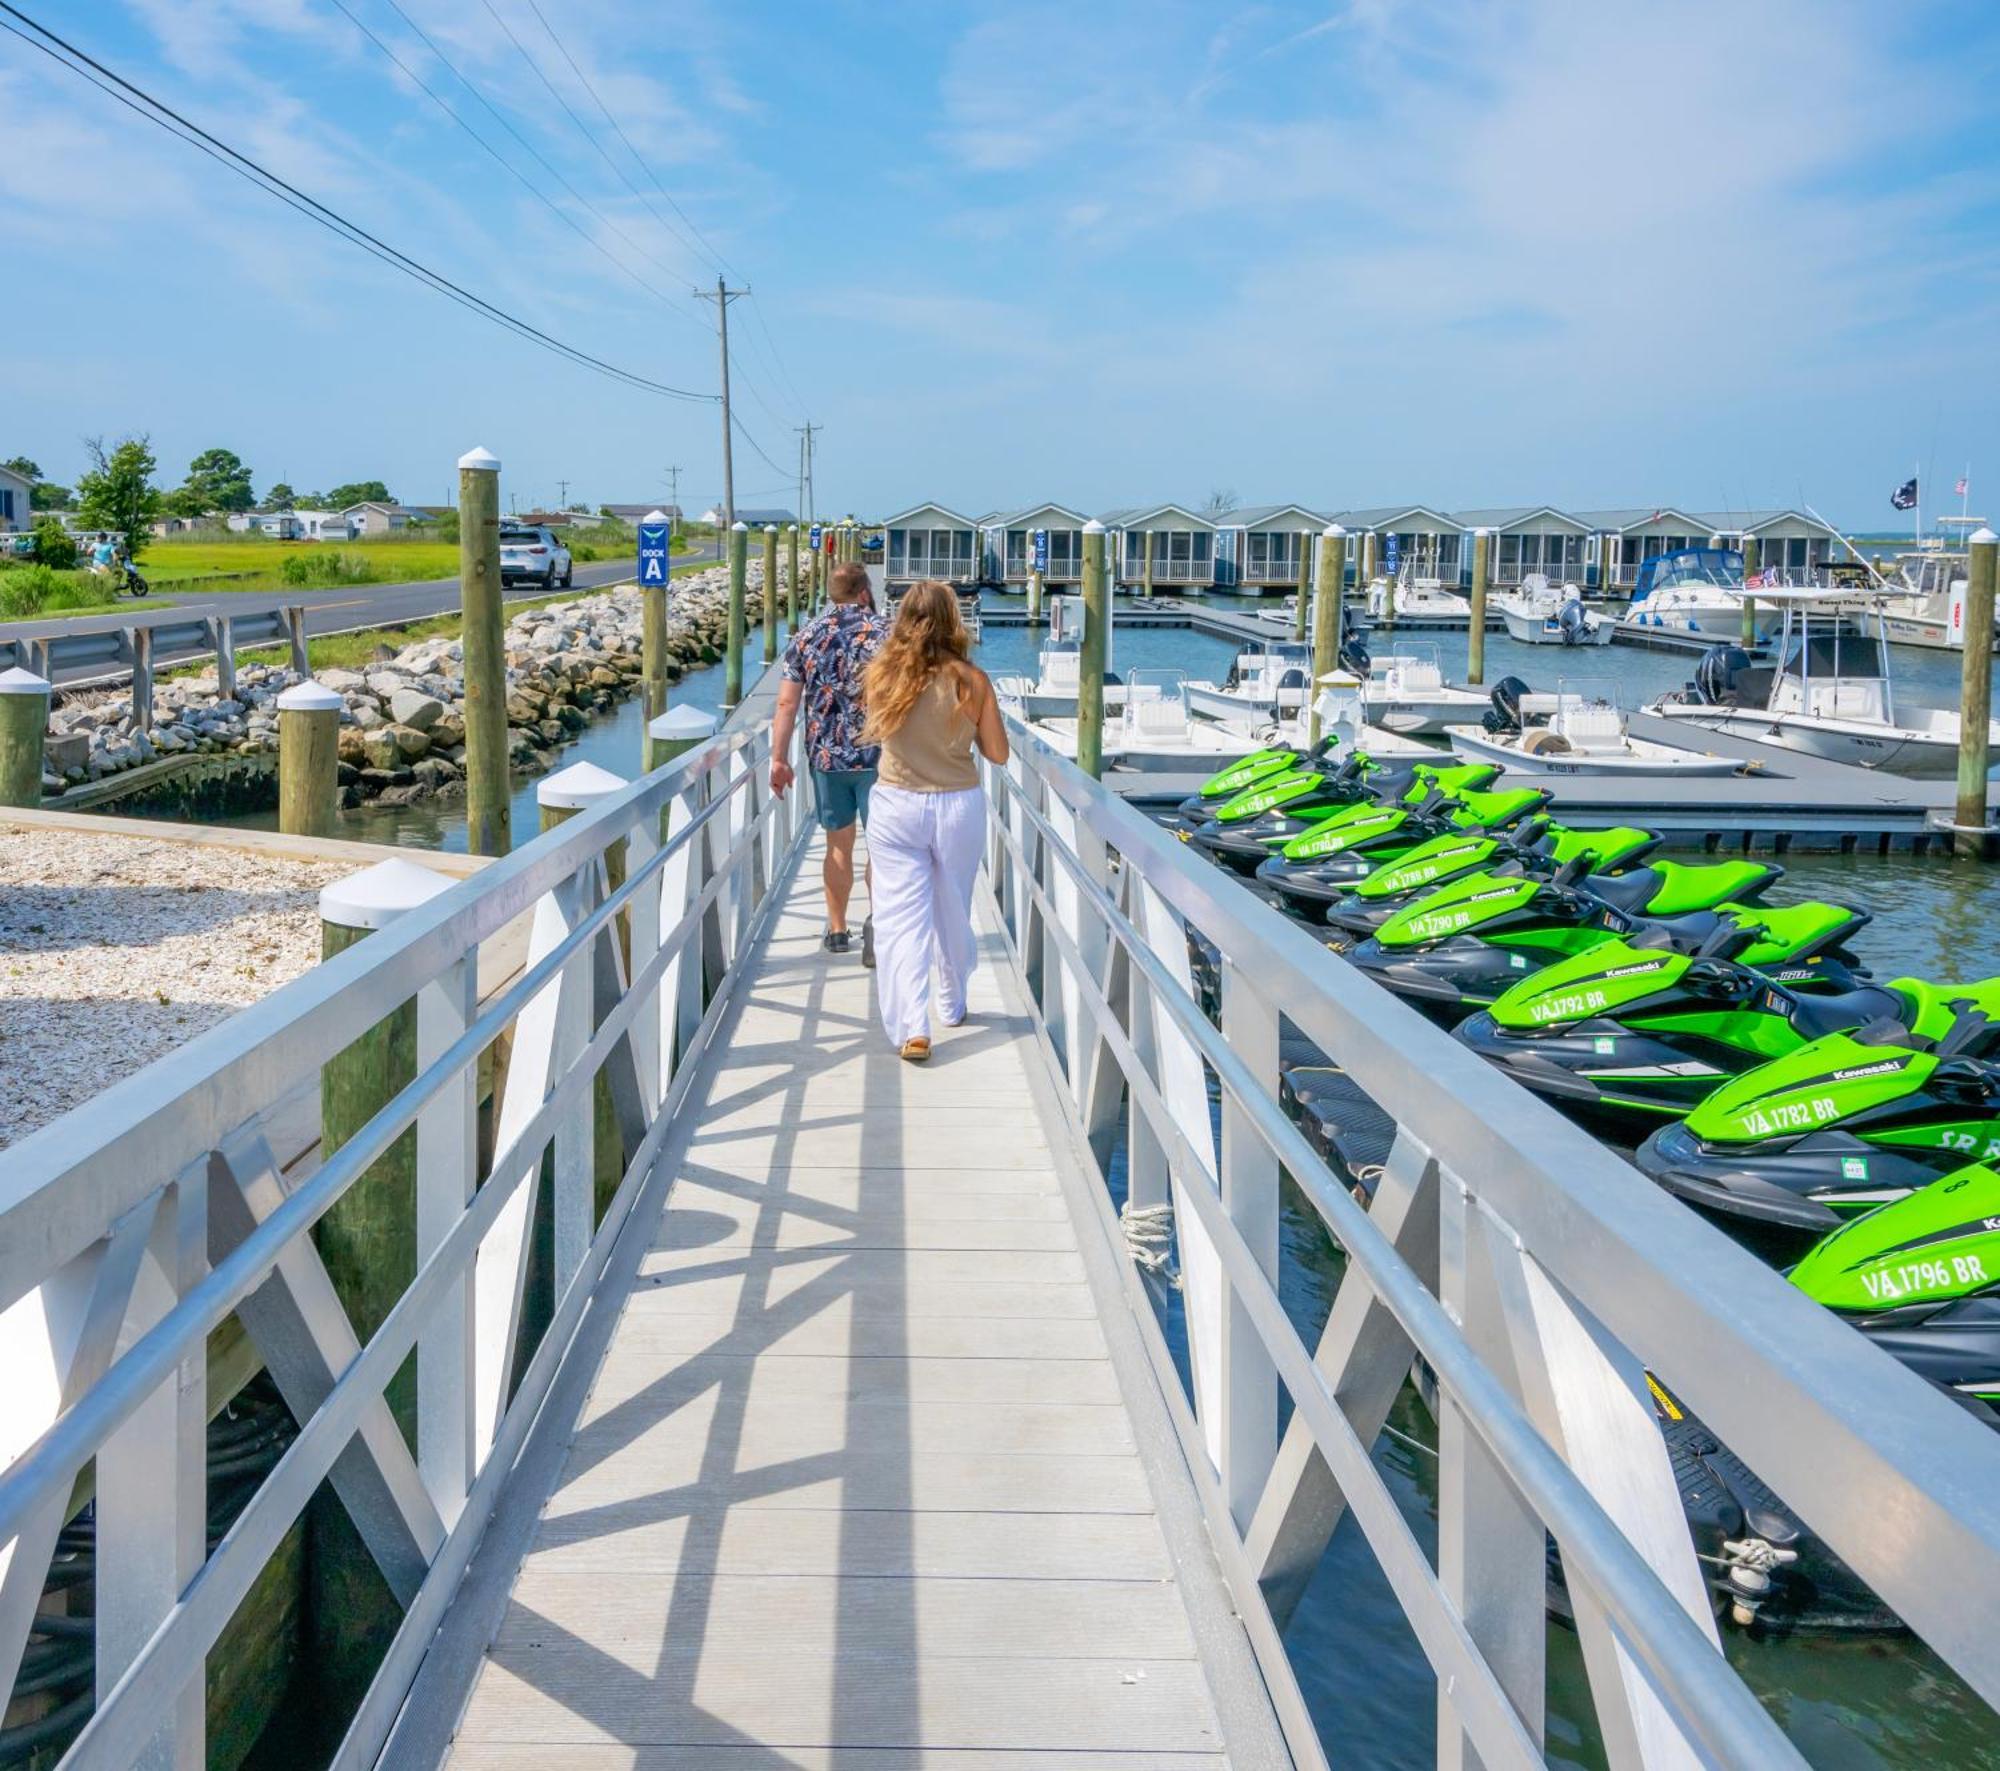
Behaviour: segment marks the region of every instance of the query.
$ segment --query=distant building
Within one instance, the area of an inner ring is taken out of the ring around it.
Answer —
[[[1113,582],[1128,585],[1142,584],[1146,574],[1146,538],[1152,536],[1152,584],[1206,589],[1215,582],[1216,523],[1185,508],[1171,503],[1152,506],[1121,507],[1102,513],[1098,519],[1107,530]]]
[[[685,520],[683,509],[674,503],[655,502],[651,503],[621,503],[607,504],[601,507],[602,513],[611,518],[634,526],[657,510],[677,528]]]
[[[1087,519],[1084,514],[1053,502],[1036,506],[993,512],[979,519],[980,540],[978,574],[981,581],[1025,585],[1035,562],[1034,534],[1039,530],[1047,533],[1047,559],[1043,583],[1056,586],[1080,583],[1082,574],[1082,529]]]
[[[1362,508],[1338,512],[1337,521],[1355,536],[1376,535],[1375,570],[1381,574],[1408,569],[1416,576],[1454,581],[1460,577],[1461,551],[1469,569],[1469,548],[1460,549],[1465,526],[1460,516],[1431,507],[1419,506]]]
[[[753,529],[768,526],[784,527],[796,521],[795,513],[787,509],[753,508],[738,506],[734,519]],[[698,519],[702,523],[720,527],[725,522],[725,513],[718,507],[712,507]]]
[[[1592,568],[1587,582],[1599,589],[1632,588],[1643,560],[1689,548],[1710,546],[1714,533],[1708,519],[1668,505],[1584,511],[1573,513],[1593,531]]]
[[[295,511],[256,511],[232,513],[226,518],[226,529],[238,533],[257,533],[272,539],[293,540],[304,538],[305,530]]]
[[[407,529],[413,523],[433,521],[431,513],[425,509],[375,501],[367,501],[348,507],[343,514],[352,519],[354,536],[379,536]]]
[[[1295,503],[1241,507],[1217,517],[1215,584],[1253,592],[1270,587],[1293,587],[1310,578],[1313,561],[1313,540],[1330,520],[1326,515]]]
[[[1527,576],[1540,573],[1554,583],[1583,583],[1590,526],[1585,520],[1548,506],[1462,510],[1455,513],[1467,534],[1480,529],[1490,530],[1489,581],[1494,586],[1516,586]],[[1464,550],[1463,582],[1470,583],[1471,550],[1469,543]]]
[[[352,514],[346,511],[300,509],[291,513],[300,526],[298,538],[315,541],[344,541],[354,539],[360,531]]]
[[[0,467],[0,533],[32,528],[32,482],[24,476],[8,468]]]
[[[1810,514],[1790,509],[1708,512],[1701,518],[1727,547],[1743,547],[1752,541],[1757,545],[1757,569],[1802,573],[1827,564],[1846,551],[1838,531]]]
[[[980,525],[937,503],[924,503],[890,517],[884,521],[886,582],[892,585],[934,579],[952,583],[972,583],[977,577],[976,559]]]

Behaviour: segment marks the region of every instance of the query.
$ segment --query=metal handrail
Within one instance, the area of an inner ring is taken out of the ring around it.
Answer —
[[[237,1307],[311,1246],[312,1227],[447,1090],[467,1090],[483,1051],[531,1009],[588,1016],[577,1049],[550,1046],[548,1082],[523,1074],[533,1106],[477,1186],[421,1254],[415,1275],[380,1325],[300,1418],[301,1431],[220,1543],[160,1614],[78,1738],[66,1763],[126,1764],[153,1738],[287,1531],[346,1450],[449,1295],[470,1309],[474,1261],[565,1125],[573,1125],[615,1053],[630,1058],[641,1120],[624,1133],[622,1181],[600,1220],[591,1213],[581,1254],[558,1262],[555,1315],[522,1380],[471,1444],[457,1494],[439,1494],[418,1548],[427,1570],[342,1761],[372,1756],[466,1560],[591,1287],[649,1174],[687,1080],[735,985],[734,963],[806,829],[798,795],[779,800],[761,782],[768,735],[744,731],[711,741],[399,919],[178,1053],[0,1155],[0,1309],[117,1235],[133,1209],[176,1185],[210,1186],[229,1140],[359,1035],[477,954],[480,942],[547,898],[553,933],[539,919],[526,964],[402,1089],[218,1260],[190,1280],[39,1439],[0,1473],[0,1543],[22,1544],[74,1480]],[[587,974],[619,940],[628,926],[635,972],[606,1006]],[[684,1000],[712,956],[723,983],[690,1026]],[[480,1345],[491,1371],[516,1363],[511,1326],[502,1342]],[[608,891],[603,858],[621,846],[631,861],[623,884]],[[737,920],[726,934],[715,913],[727,896]]]
[[[1347,1285],[1363,1284],[1393,1314],[1447,1399],[1562,1547],[1573,1584],[1593,1595],[1701,1752],[1727,1764],[1801,1761],[1646,1557],[1485,1364],[1457,1320],[1350,1197],[1247,1064],[1111,894],[1156,893],[1183,930],[1198,930],[1221,950],[1240,995],[1259,975],[1285,979],[1282,1014],[1338,1061],[1422,1146],[1479,1217],[1658,1373],[1990,1700],[2000,1685],[2000,1661],[1978,1608],[1951,1595],[1985,1588],[1967,1569],[2000,1570],[2000,1509],[1993,1498],[1994,1449],[1981,1429],[1539,1101],[1509,1083],[1121,802],[1018,728],[1012,773],[990,772],[996,808],[993,876],[1018,952],[1040,952],[1044,992],[1083,1012],[1126,1089],[1133,1115],[1170,1154],[1178,1199],[1187,1204],[1383,1565],[1384,1493],[1371,1520],[1356,1484],[1377,1481],[1329,1383],[1284,1317],[1273,1286],[1216,1188],[1214,1151],[1199,1151],[1152,1077],[1106,992],[1110,961],[1082,953],[1086,927],[1133,970],[1130,1001],[1144,993],[1222,1084],[1225,1107],[1299,1183],[1349,1257]],[[1457,1617],[1420,1558],[1396,1589],[1441,1677],[1467,1670]],[[1211,1480],[1210,1522],[1229,1543],[1225,1571],[1245,1566],[1238,1522]],[[1512,1756],[1489,1707],[1460,1717],[1482,1750]],[[1257,996],[1275,1050],[1278,1001]],[[1103,1100],[1103,1084],[1071,1075],[1070,1085]]]

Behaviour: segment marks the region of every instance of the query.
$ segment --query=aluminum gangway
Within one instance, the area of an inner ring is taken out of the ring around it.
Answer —
[[[860,1762],[934,1753],[970,1763],[1369,1763],[1360,1723],[1307,1712],[1284,1627],[1346,1516],[1433,1670],[1440,1765],[1542,1763],[1550,1543],[1559,1556],[1605,1756],[1612,1765],[1803,1764],[1727,1657],[1648,1397],[1649,1370],[1701,1415],[1989,1703],[2000,1695],[2000,1651],[1984,1600],[2000,1571],[2000,1456],[1980,1427],[1628,1168],[1026,734],[988,784],[993,808],[975,1013],[923,1071],[897,1064],[872,1031],[867,974],[818,953],[813,823],[797,795],[770,796],[763,738],[737,729],[617,792],[1,1155],[0,1668],[19,1665],[58,1535],[88,1471],[96,1526],[95,1706],[65,1765],[201,1764],[204,1658],[318,1489],[330,1482],[405,1614],[335,1756],[340,1766]],[[232,1316],[247,1330],[301,1430],[216,1544],[204,1531],[207,1342]],[[314,1249],[313,1224],[413,1135],[417,1267],[381,1323],[359,1337]],[[1372,1204],[1360,1205],[1280,1107],[1278,1057],[1286,1036],[1311,1039],[1397,1126]],[[289,1162],[271,1128],[317,1095],[323,1065],[414,1002],[414,1077],[338,1149]],[[1315,1342],[1279,1298],[1280,1188],[1287,1175],[1346,1257]],[[1438,1421],[1435,1547],[1370,1458],[1393,1402],[1416,1375]],[[528,1307],[539,1217],[549,1219],[546,1310]],[[415,1422],[399,1429],[391,1383],[414,1355]],[[1216,956],[1218,999],[1197,986],[1195,948]]]

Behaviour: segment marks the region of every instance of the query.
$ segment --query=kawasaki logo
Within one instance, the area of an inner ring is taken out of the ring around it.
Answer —
[[[1907,1059],[1887,1059],[1869,1065],[1837,1070],[1831,1074],[1828,1080],[1839,1082],[1899,1072],[1906,1067]]]
[[[1607,970],[1601,975],[1607,979],[1613,979],[1650,974],[1661,970],[1664,963],[1661,959],[1627,965]]]

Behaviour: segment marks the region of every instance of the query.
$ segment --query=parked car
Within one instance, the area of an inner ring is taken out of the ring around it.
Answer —
[[[573,560],[569,549],[548,528],[503,524],[500,530],[500,569],[503,586],[527,582],[539,582],[549,591],[570,587],[573,577]]]

